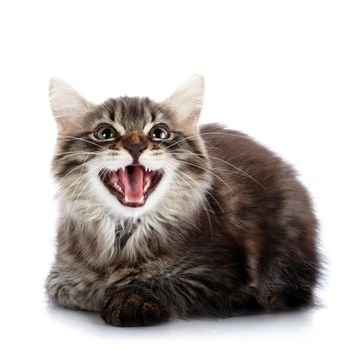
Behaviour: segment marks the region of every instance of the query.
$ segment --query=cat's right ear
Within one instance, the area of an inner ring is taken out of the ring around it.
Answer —
[[[57,124],[58,132],[61,134],[70,134],[76,132],[80,129],[82,122],[82,117],[95,106],[86,100],[67,83],[60,79],[52,78],[49,83],[49,93],[51,108]]]

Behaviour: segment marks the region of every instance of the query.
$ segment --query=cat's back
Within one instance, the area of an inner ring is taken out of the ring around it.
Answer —
[[[205,143],[211,166],[211,171],[213,179],[212,195],[216,197],[227,210],[232,211],[233,215],[241,214],[245,216],[255,217],[256,221],[261,221],[261,218],[271,218],[271,223],[284,225],[287,220],[295,224],[308,226],[312,230],[312,237],[317,223],[313,213],[311,201],[307,191],[298,179],[294,168],[274,153],[248,136],[237,131],[227,129],[218,124],[208,124],[201,127],[200,133]]]
[[[259,169],[261,170],[261,166],[266,169],[267,166],[278,166],[287,165],[271,151],[257,142],[247,135],[241,132],[225,128],[225,127],[219,124],[214,123],[212,124],[206,124],[201,126],[200,133],[205,143],[210,160],[212,164],[216,164],[215,160],[220,161],[227,161],[232,164],[237,166],[241,166],[248,169],[249,168],[255,172]]]

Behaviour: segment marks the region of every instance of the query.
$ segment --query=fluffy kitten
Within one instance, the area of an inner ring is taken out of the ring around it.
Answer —
[[[173,318],[184,318],[208,316],[223,317],[260,310],[267,311],[291,309],[312,305],[313,290],[317,281],[319,261],[316,240],[317,224],[307,192],[297,179],[293,169],[273,153],[243,134],[214,124],[198,127],[203,95],[204,84],[202,76],[194,76],[163,102],[158,103],[146,98],[125,97],[110,99],[99,105],[95,105],[85,100],[67,84],[59,80],[51,80],[50,95],[52,110],[58,126],[57,150],[53,162],[53,172],[59,186],[60,215],[58,225],[56,259],[47,280],[47,292],[50,300],[63,307],[100,312],[106,323],[116,326],[135,326],[155,324]]]

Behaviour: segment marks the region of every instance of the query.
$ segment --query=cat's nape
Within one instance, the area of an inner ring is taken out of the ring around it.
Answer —
[[[146,98],[121,97],[96,105],[85,100],[70,86],[60,80],[51,80],[50,96],[53,113],[57,122],[59,134],[52,168],[59,187],[58,195],[60,210],[58,226],[56,259],[47,280],[47,291],[50,301],[68,308],[97,311],[108,324],[119,326],[151,325],[173,318],[209,317],[224,317],[259,311],[276,311],[312,306],[319,273],[319,258],[317,248],[317,223],[308,194],[296,177],[294,170],[277,156],[245,135],[216,124],[197,126],[203,99],[204,79],[195,75],[167,99],[159,103]]]

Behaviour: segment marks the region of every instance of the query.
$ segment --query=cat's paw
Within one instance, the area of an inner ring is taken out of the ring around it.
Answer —
[[[103,307],[101,314],[104,321],[113,326],[127,327],[146,326],[154,325],[160,323],[169,319],[170,313],[168,309],[153,295],[149,291],[138,288],[125,288],[125,289],[117,291],[110,295],[107,299]]]

